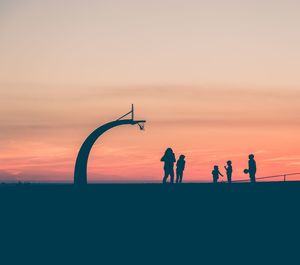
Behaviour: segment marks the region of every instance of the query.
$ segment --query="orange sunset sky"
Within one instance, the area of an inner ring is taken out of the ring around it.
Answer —
[[[247,166],[248,154],[255,153],[258,166],[258,177],[284,173],[300,172],[300,72],[300,2],[292,0],[279,1],[207,0],[154,1],[136,0],[89,0],[85,1],[73,0],[48,1],[28,0],[5,0],[0,2],[0,182],[20,181],[43,182],[72,182],[76,156],[82,142],[97,126],[117,118],[130,110],[131,102],[136,106],[136,118],[147,119],[146,129],[143,133],[135,126],[115,128],[100,139],[92,151],[89,164],[89,181],[94,182],[110,181],[131,182],[161,181],[163,172],[160,159],[167,147],[172,147],[177,157],[182,153],[186,155],[187,165],[184,181],[210,181],[212,167],[217,163],[224,174],[223,166],[229,158],[233,161],[235,180],[248,178],[242,172]]]

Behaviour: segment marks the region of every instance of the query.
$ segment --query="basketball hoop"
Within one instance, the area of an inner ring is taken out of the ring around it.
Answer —
[[[87,185],[87,168],[90,152],[93,146],[97,140],[102,134],[111,129],[118,126],[125,125],[139,125],[140,130],[144,130],[144,126],[145,120],[134,120],[134,106],[132,105],[131,111],[122,116],[118,119],[104,124],[92,132],[84,142],[81,147],[77,156],[74,173],[74,184],[79,185]],[[130,115],[130,118],[126,118],[126,117]]]
[[[131,111],[130,111],[119,118],[118,117],[117,121],[124,120],[122,119],[130,115],[131,116],[130,120],[132,121],[132,124],[137,124],[139,126],[140,130],[145,130],[144,125],[145,127],[144,123],[147,121],[143,120],[134,120],[134,106],[132,103]]]
[[[140,129],[140,130],[144,131],[145,130],[144,126],[145,126],[144,122],[140,122],[138,123],[137,123]]]

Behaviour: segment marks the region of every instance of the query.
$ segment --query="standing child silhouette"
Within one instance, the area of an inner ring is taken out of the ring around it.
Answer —
[[[228,181],[228,183],[232,183],[232,174],[233,170],[232,165],[232,161],[228,160],[230,161],[227,161],[227,168],[225,165],[224,168],[225,168]]]
[[[164,155],[161,159],[162,162],[164,162],[164,174],[163,183],[165,184],[169,175],[170,175],[170,181],[173,185],[174,181],[174,163],[176,162],[175,155],[172,149],[171,148],[167,148]]]
[[[176,183],[182,183],[183,174],[185,167],[185,157],[184,155],[180,155],[180,156],[177,162],[176,167],[177,165],[176,172]]]
[[[256,161],[254,160],[254,156],[255,155],[251,154],[249,156],[248,166],[248,170],[250,178],[250,182],[253,183],[257,182],[256,181],[256,170],[257,172]]]

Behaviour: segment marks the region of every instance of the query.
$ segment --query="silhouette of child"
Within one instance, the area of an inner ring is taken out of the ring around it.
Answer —
[[[225,168],[228,181],[228,183],[231,183],[232,181],[232,174],[233,170],[232,165],[232,161],[227,161],[227,168],[225,165],[224,168]]]
[[[251,183],[255,183],[256,181],[256,173],[257,169],[256,166],[256,161],[254,160],[254,156],[255,155],[251,154],[249,156],[248,168],[249,172],[250,180]]]
[[[171,148],[167,148],[164,155],[161,159],[162,162],[164,162],[164,174],[163,183],[166,183],[168,177],[170,174],[170,182],[173,183],[174,183],[174,164],[176,161],[175,155],[172,149]]]
[[[223,177],[224,176],[220,173],[219,168],[217,165],[215,167],[214,165],[214,170],[212,171],[213,179],[213,183],[217,183],[219,178],[219,174],[220,175]]]
[[[177,162],[176,167],[177,165],[176,172],[176,183],[182,183],[183,172],[185,168],[185,157],[184,155],[180,155],[180,156]]]

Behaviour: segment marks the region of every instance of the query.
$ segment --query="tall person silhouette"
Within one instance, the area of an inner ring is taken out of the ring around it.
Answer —
[[[176,183],[182,183],[183,174],[185,167],[185,157],[184,155],[180,155],[180,156],[177,162],[176,167],[177,165],[176,170]]]
[[[232,181],[232,174],[233,170],[232,165],[232,161],[228,160],[230,161],[227,161],[227,166],[224,166],[224,168],[225,168],[228,181],[228,183],[231,183]]]
[[[170,181],[173,185],[174,181],[174,164],[176,161],[175,155],[172,149],[171,148],[167,148],[164,155],[161,159],[162,162],[164,162],[164,176],[163,181],[164,185],[166,183],[169,176],[170,176]]]
[[[249,155],[248,168],[250,178],[250,182],[253,183],[257,182],[256,181],[256,170],[257,172],[256,161],[254,159],[254,155],[252,154]]]

